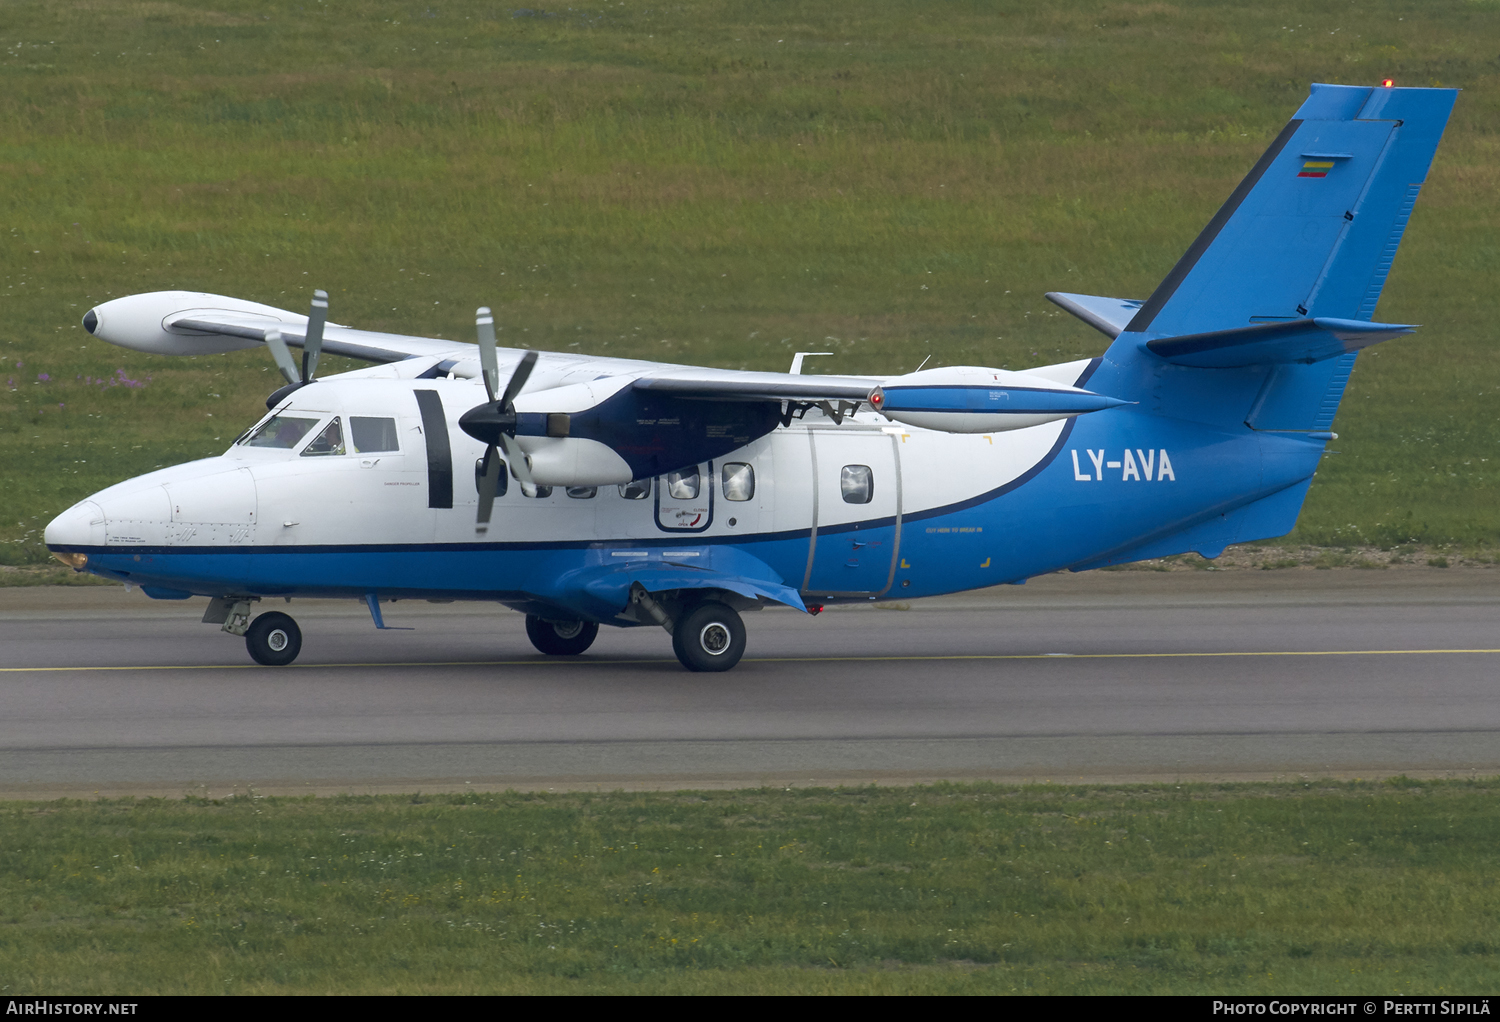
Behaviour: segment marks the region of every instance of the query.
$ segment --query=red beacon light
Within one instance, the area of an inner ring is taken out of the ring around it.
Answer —
[[[1390,78],[1384,78],[1380,84],[1382,88],[1394,88],[1394,80]]]

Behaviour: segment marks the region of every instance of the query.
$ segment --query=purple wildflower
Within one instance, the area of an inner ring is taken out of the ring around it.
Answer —
[[[50,380],[50,375],[46,373],[38,374],[38,380],[42,382],[46,382]]]

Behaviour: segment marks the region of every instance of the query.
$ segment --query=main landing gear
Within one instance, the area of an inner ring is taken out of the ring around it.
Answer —
[[[739,613],[727,605],[716,601],[705,601],[690,610],[677,621],[673,630],[673,651],[684,667],[693,672],[722,672],[733,668],[743,656],[746,644],[746,630]]]
[[[586,651],[593,643],[598,635],[599,625],[593,622],[573,621],[549,621],[528,613],[526,617],[526,629],[528,637],[537,650],[548,655],[578,655]]]
[[[668,598],[661,601],[638,582],[633,584],[630,593],[630,605],[640,623],[655,622],[671,634],[674,653],[687,670],[695,672],[727,672],[740,661],[746,647],[746,630],[738,612],[726,603],[710,598],[699,598],[695,603]]]

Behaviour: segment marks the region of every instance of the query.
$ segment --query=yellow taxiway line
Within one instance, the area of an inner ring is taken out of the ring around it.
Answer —
[[[1500,649],[1403,649],[1397,650],[1270,651],[1127,653],[948,654],[872,656],[821,656],[744,658],[743,663],[923,662],[950,661],[1001,661],[1067,659],[1172,659],[1195,658],[1308,657],[1467,655],[1500,654]],[[603,660],[584,657],[497,661],[310,663],[294,665],[294,669],[365,668],[414,668],[499,666],[582,665],[601,666],[677,662],[672,658],[612,659]],[[242,664],[2,667],[0,673],[210,670],[258,669],[261,664]]]

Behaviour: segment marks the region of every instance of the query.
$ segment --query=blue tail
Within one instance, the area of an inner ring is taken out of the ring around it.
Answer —
[[[1360,348],[1411,332],[1411,326],[1371,322],[1395,253],[1456,98],[1456,91],[1313,85],[1310,96],[1149,299],[1140,303],[1078,295],[1049,295],[1052,300],[1115,338],[1088,383],[1090,391],[1138,403],[1131,412],[1115,414],[1119,431],[1127,437],[1177,434],[1195,438],[1202,455],[1191,473],[1201,488],[1196,511],[1162,510],[1161,530],[1076,569],[1194,550],[1212,558],[1227,544],[1283,535],[1294,526]]]
[[[1330,426],[1360,347],[1411,331],[1404,325],[1370,323],[1399,243],[1456,98],[1456,90],[1358,87],[1314,84],[1310,96],[1164,280],[1123,326],[1089,385],[1099,393],[1140,401],[1157,414],[1261,431],[1321,432]]]

